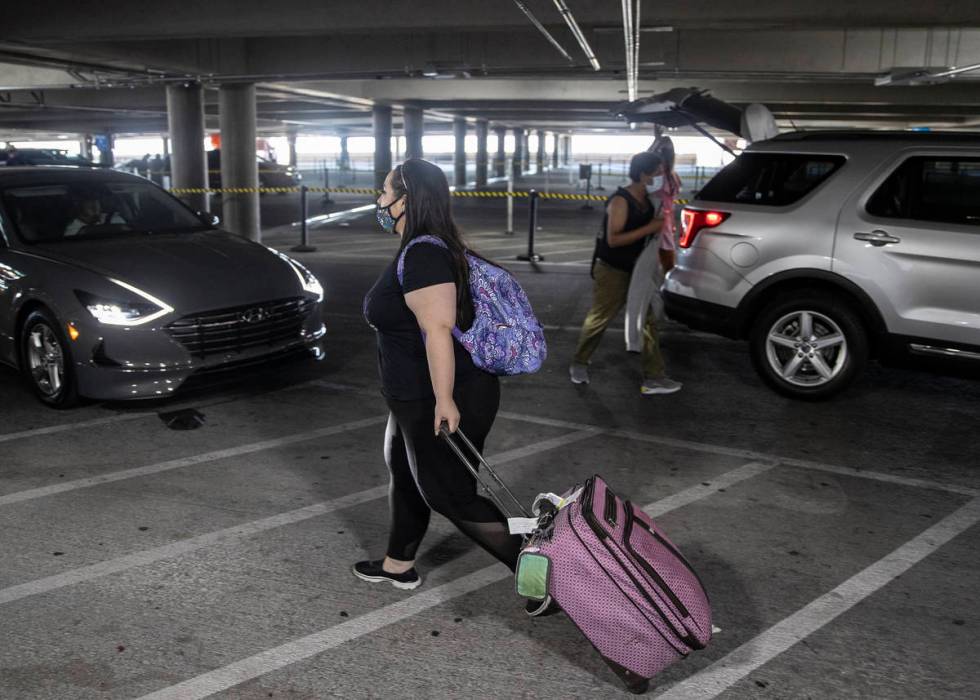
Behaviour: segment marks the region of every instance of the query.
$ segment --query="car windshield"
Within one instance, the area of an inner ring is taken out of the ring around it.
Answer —
[[[152,184],[136,182],[75,182],[71,183],[36,185],[6,188],[2,194],[3,208],[19,237],[26,243],[46,243],[78,241],[99,237],[126,236],[199,231],[211,228],[180,203]]]

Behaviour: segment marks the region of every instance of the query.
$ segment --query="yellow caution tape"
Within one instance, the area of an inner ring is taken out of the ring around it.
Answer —
[[[176,195],[189,194],[201,194],[300,193],[303,187],[261,187],[257,188],[173,188],[168,191]],[[455,197],[474,198],[527,198],[531,196],[530,191],[492,191],[458,190],[450,193]],[[571,201],[606,201],[607,197],[600,195],[577,193],[537,192],[538,198]],[[307,192],[316,193],[358,194],[376,196],[380,195],[381,191],[371,188],[339,187],[305,187]],[[677,199],[674,204],[685,205],[690,201],[685,199]]]

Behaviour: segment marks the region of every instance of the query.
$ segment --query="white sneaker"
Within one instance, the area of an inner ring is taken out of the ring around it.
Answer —
[[[573,384],[590,384],[590,379],[588,371],[588,365],[584,364],[572,363],[569,368],[570,379]]]
[[[668,378],[666,376],[658,379],[648,379],[643,382],[640,389],[643,395],[666,394],[675,393],[683,387],[681,383]]]

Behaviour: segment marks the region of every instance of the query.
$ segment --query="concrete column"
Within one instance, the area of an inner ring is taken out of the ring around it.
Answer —
[[[467,125],[465,119],[461,117],[457,117],[453,119],[454,149],[454,184],[458,187],[465,186],[467,181],[466,174],[466,161],[465,142],[467,131]]]
[[[513,176],[516,178],[523,174],[524,170],[524,150],[526,143],[526,134],[524,130],[516,127],[513,131],[514,137],[514,150],[512,158],[512,166]]]
[[[569,164],[571,160],[571,135],[564,135],[561,137],[562,143],[562,159],[564,164]]]
[[[423,112],[421,108],[417,107],[406,107],[404,110],[404,126],[406,142],[406,148],[405,159],[423,158],[422,138],[424,133]]]
[[[348,145],[348,135],[340,135],[340,149],[339,166],[341,170],[350,170],[350,157]],[[389,154],[390,152],[390,125],[389,127]]]
[[[290,165],[295,168],[297,167],[297,149],[296,145],[298,133],[292,130],[287,133],[287,137],[289,160]]]
[[[170,155],[170,138],[165,135],[162,138],[162,157],[166,158],[166,157]]]
[[[560,139],[559,135],[556,133],[552,133],[553,141],[552,167],[556,169],[559,165],[560,151],[559,147]]]
[[[485,120],[478,120],[476,124],[477,147],[476,162],[476,187],[482,187],[486,186],[488,177],[488,154],[487,150],[488,132],[488,122]]]
[[[91,160],[92,156],[93,138],[91,134],[85,134],[79,139],[80,153],[81,157]]]
[[[219,92],[220,127],[221,133],[221,176],[223,188],[245,188],[253,191],[242,193],[226,193],[222,196],[224,228],[249,239],[257,241],[261,240],[259,205],[259,194],[256,190],[259,184],[256,151],[256,110],[255,87],[254,83],[230,83],[221,86]]]
[[[539,173],[543,172],[547,163],[546,154],[546,144],[545,139],[546,135],[543,130],[538,130],[537,135],[538,140],[536,156],[537,168]]]
[[[530,134],[528,130],[523,130],[522,160],[522,172],[530,172],[530,151],[529,138]]]
[[[497,146],[494,161],[494,172],[496,177],[506,177],[506,158],[505,141],[507,129],[503,127],[496,127],[494,130],[497,137]]]
[[[391,138],[392,130],[392,110],[390,106],[384,105],[374,105],[373,110],[373,128],[375,141],[374,164],[374,187],[379,190],[383,188],[385,179],[392,166]]]
[[[169,136],[172,148],[170,167],[171,187],[181,189],[185,188],[204,189],[208,187],[207,164],[204,146],[205,133],[204,96],[202,86],[196,82],[166,86]],[[208,194],[203,192],[178,196],[193,209],[203,212],[209,210]]]

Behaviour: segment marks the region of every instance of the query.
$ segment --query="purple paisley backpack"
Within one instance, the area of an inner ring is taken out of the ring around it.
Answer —
[[[453,327],[453,337],[469,352],[477,368],[496,375],[534,374],[540,368],[548,353],[542,328],[535,316],[525,293],[517,281],[509,272],[467,253],[470,292],[474,305],[474,320],[470,329],[464,332]],[[419,243],[429,243],[448,248],[445,242],[435,236],[422,235],[411,240],[398,258],[396,271],[399,283],[403,284],[405,256],[410,248]]]

